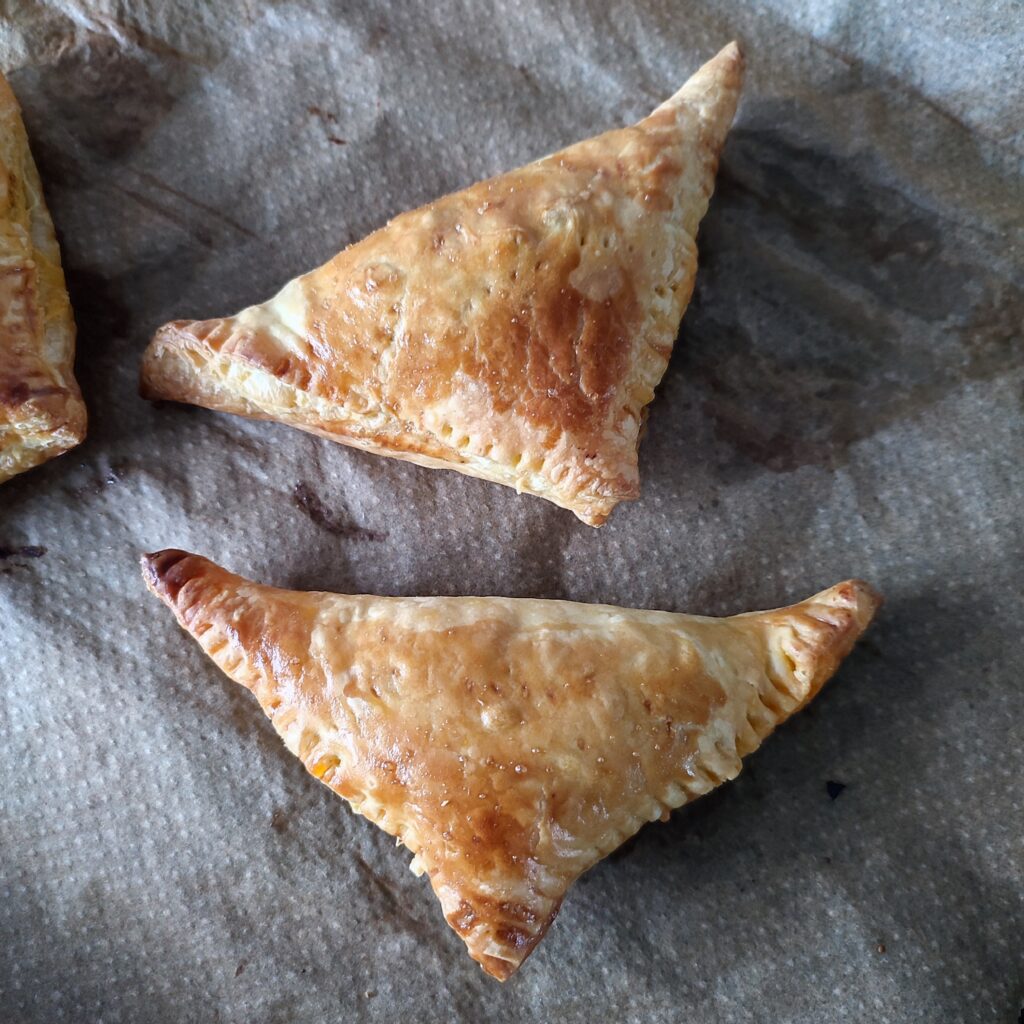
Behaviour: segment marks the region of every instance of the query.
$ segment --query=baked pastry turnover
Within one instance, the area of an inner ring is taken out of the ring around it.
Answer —
[[[712,191],[718,158],[736,108],[744,61],[733,43],[696,73],[678,93],[633,127],[611,131],[398,217],[321,267],[290,282],[271,300],[224,319],[172,322],[159,330],[144,355],[142,395],[283,422],[367,451],[476,476],[548,499],[597,527],[620,501],[639,496],[637,451],[644,411],[664,373],[697,272],[696,232]]]
[[[554,601],[489,598],[393,598],[286,591],[252,583],[196,555],[170,550],[143,557],[145,581],[223,671],[254,693],[286,744],[312,774],[413,851],[412,870],[428,875],[448,921],[486,972],[505,981],[547,932],[572,881],[639,829],[739,773],[740,759],[818,692],[870,622],[880,599],[861,581],[846,581],[792,607],[719,619]]]
[[[73,372],[75,327],[60,262],[60,254],[16,98],[5,79],[0,74],[0,483],[81,443],[85,435],[86,413]]]

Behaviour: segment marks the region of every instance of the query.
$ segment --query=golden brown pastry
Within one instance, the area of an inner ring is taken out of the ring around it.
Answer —
[[[611,131],[402,215],[319,268],[290,282],[271,300],[224,319],[172,322],[159,330],[144,356],[142,394],[283,422],[367,451],[476,476],[546,498],[595,526],[604,522],[616,503],[639,496],[637,448],[645,409],[663,375],[696,277],[696,233],[712,192],[718,157],[736,108],[744,63],[733,43],[697,72],[675,96],[633,127]]]
[[[756,749],[769,733],[816,694],[869,624],[880,599],[861,581],[846,581],[792,607],[720,619],[553,601],[488,598],[389,598],[286,591],[252,583],[196,555],[170,550],[143,557],[145,581],[224,672],[254,693],[288,747],[312,774],[413,851],[412,871],[427,873],[448,922],[488,974],[507,980],[543,937],[573,881],[642,827],[739,773],[741,757]]]
[[[6,80],[0,74],[0,483],[81,443],[86,433],[86,413],[73,372],[75,327],[60,262],[60,254],[16,100]]]

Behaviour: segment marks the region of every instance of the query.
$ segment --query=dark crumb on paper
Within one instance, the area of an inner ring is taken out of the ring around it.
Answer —
[[[283,808],[275,808],[272,813],[270,821],[271,827],[279,834],[283,834],[288,830],[289,824],[289,819]]]
[[[527,66],[521,63],[516,66],[517,70],[526,82],[535,89],[538,88],[537,83]]]
[[[249,962],[247,958],[242,958],[239,962],[236,968],[234,976],[237,978],[244,972]]]
[[[43,546],[30,545],[26,545],[14,547],[4,545],[0,545],[0,559],[19,558],[29,558],[34,559],[43,557],[47,552],[47,548]]]
[[[844,783],[829,780],[825,783],[828,796],[832,801],[836,800],[846,787]]]
[[[334,133],[333,126],[338,125],[338,119],[337,115],[329,111],[323,109],[315,105],[311,105],[307,107],[307,113],[311,116],[317,118],[325,128],[327,141],[335,145],[347,145],[347,140]]]
[[[345,516],[334,512],[328,508],[308,483],[300,481],[293,489],[293,501],[315,524],[335,535],[349,539],[376,542],[384,541],[387,537],[386,533],[364,528],[349,522]]]
[[[306,108],[309,114],[318,118],[326,123],[336,124],[338,119],[336,115],[328,111],[325,111],[316,105],[312,105]]]

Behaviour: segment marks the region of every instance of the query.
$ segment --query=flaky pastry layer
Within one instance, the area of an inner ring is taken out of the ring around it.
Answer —
[[[82,442],[86,428],[86,412],[73,372],[75,327],[60,262],[60,254],[16,98],[5,79],[0,74],[0,483]]]
[[[319,268],[290,282],[271,300],[224,319],[173,322],[158,330],[143,359],[142,394],[289,424],[364,450],[476,476],[546,498],[599,526],[619,501],[639,496],[637,450],[644,411],[665,371],[698,268],[695,236],[713,188],[718,157],[737,105],[744,62],[733,43],[695,74],[678,93],[635,126],[614,130],[400,216]]]
[[[448,922],[486,972],[505,981],[547,932],[572,881],[643,826],[738,774],[742,757],[756,749],[771,731],[818,692],[870,622],[880,599],[861,581],[846,581],[792,607],[720,619],[554,601],[489,598],[393,598],[285,591],[249,582],[198,556],[171,550],[143,557],[144,579],[223,671],[254,693],[284,741],[311,773],[413,851],[412,870],[428,875]]]

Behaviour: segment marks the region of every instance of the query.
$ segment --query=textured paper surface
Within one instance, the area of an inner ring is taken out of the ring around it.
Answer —
[[[1014,3],[667,3],[349,4],[309,3],[9,3],[0,8],[0,58],[19,96],[61,241],[80,332],[78,372],[92,419],[84,446],[0,490],[0,1022],[343,1021],[1016,1021],[1024,994],[1021,684],[1024,301],[1021,253],[1021,5]],[[254,578],[289,586],[356,592],[546,596],[717,614],[783,604],[853,574],[870,579],[889,599],[877,625],[816,703],[772,738],[735,782],[642,834],[577,884],[544,944],[504,988],[471,963],[403,851],[302,771],[248,695],[219,674],[141,584],[136,555],[168,545],[196,550]],[[700,238],[702,272],[640,454],[644,494],[596,532],[557,508],[485,483],[357,453],[282,427],[138,400],[137,361],[152,330],[167,319],[227,313],[260,299],[403,209],[647,112],[734,36],[749,53],[748,85]]]

